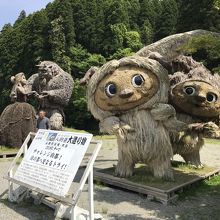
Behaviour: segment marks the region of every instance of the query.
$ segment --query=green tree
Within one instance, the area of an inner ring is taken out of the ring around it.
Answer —
[[[89,130],[98,130],[98,122],[95,120],[87,109],[86,89],[86,87],[82,86],[80,86],[79,80],[75,80],[74,85],[74,87],[71,99],[68,106],[65,108],[66,116],[66,126],[73,127],[78,129]]]
[[[25,19],[23,21],[16,29],[15,27],[15,32],[19,34],[20,38],[18,42],[19,45],[22,49],[21,54],[17,54],[19,55],[19,61],[17,64],[18,68],[19,67],[18,71],[24,71],[24,72],[27,76],[34,72],[35,70],[35,65],[39,63],[41,61],[50,58],[50,54],[47,52],[49,51],[48,46],[48,30],[49,26],[48,19],[45,9],[40,11],[35,13],[31,15]]]
[[[218,72],[220,75],[220,37],[218,37],[211,35],[204,35],[204,36],[192,38],[187,44],[182,47],[183,51],[188,54],[193,56],[196,60],[203,62],[210,70]]]
[[[80,45],[76,45],[78,46],[72,47],[70,49],[71,67],[72,72],[71,72],[75,79],[76,78],[82,78],[85,73],[91,66],[99,66],[103,65],[106,61],[104,57],[102,55],[98,54],[92,54],[90,53]]]
[[[161,3],[162,7],[162,11],[160,17],[157,22],[156,24],[155,37],[156,40],[163,38],[167,36],[175,33],[176,31],[177,22],[178,18],[178,9],[177,2],[174,0],[163,0]]]
[[[123,47],[125,31],[126,33],[129,28],[129,18],[128,11],[126,5],[126,1],[122,0],[114,0],[107,2],[106,0],[105,13],[105,26],[106,26],[105,30],[105,34],[103,43],[103,47],[104,55],[108,56],[113,53],[118,49]]]
[[[119,49],[112,55],[107,59],[109,60],[116,59],[120,59],[124,57],[131,56],[134,54],[134,53],[131,48],[126,48],[122,49]]]
[[[62,68],[68,72],[70,72],[70,67],[71,63],[70,59],[66,54],[65,48],[66,42],[65,36],[63,30],[63,20],[61,16],[60,17],[56,19],[51,22],[51,29],[49,37],[49,41],[51,48],[51,53],[53,61],[54,61],[59,64]]]
[[[142,46],[140,34],[136,31],[127,31],[126,33],[125,31],[124,39],[125,37],[125,42],[124,47],[129,48],[131,48],[132,51],[136,51],[140,49],[143,45]]]
[[[139,29],[138,22],[140,18],[139,14],[140,14],[141,7],[140,6],[140,1],[138,0],[126,0],[126,5],[128,13],[129,19],[129,25],[131,30],[135,30],[138,31]]]
[[[15,20],[14,26],[19,25],[26,17],[26,12],[23,10],[22,10],[19,15],[19,16],[16,21]]]
[[[147,45],[153,42],[154,34],[153,28],[150,22],[148,21],[150,20],[146,20],[143,25],[141,29],[141,39],[144,45]]]
[[[205,29],[215,31],[220,31],[220,16],[219,5],[218,0],[192,0],[194,1],[188,0],[179,0],[180,15],[178,23],[178,30],[180,31],[184,31],[196,29]]]
[[[62,22],[63,28],[63,32],[65,36],[66,44],[65,43],[66,48],[65,49],[68,53],[69,48],[75,44],[75,25],[73,15],[73,8],[72,1],[70,0],[64,0],[66,1],[60,0],[54,0],[52,4],[48,4],[47,8],[47,14],[50,20],[51,21],[52,21],[60,17],[61,16],[63,20]]]
[[[160,1],[158,0],[143,0],[141,1],[140,2],[140,6],[141,8],[139,17],[138,21],[140,26],[142,27],[146,21],[149,21],[151,25],[153,28],[154,30],[157,21],[160,16],[161,10],[158,10],[158,8],[160,5]]]

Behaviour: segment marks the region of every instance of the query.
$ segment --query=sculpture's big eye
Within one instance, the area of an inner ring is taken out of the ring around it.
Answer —
[[[133,75],[132,82],[133,86],[135,87],[139,87],[144,83],[144,79],[142,75],[138,74],[134,76]]]
[[[188,95],[194,95],[195,93],[195,88],[190,86],[188,86],[184,88],[184,92]]]
[[[117,91],[116,86],[115,84],[111,83],[109,84],[107,84],[105,88],[105,92],[107,96],[112,97],[116,94]]]
[[[207,93],[207,96],[206,97],[208,102],[215,102],[217,99],[217,95],[213,93]]]

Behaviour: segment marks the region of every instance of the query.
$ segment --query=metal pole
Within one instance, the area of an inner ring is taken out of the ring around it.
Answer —
[[[31,137],[30,138],[30,133],[29,133],[24,143],[23,149],[23,153],[24,157],[27,151],[27,145]]]
[[[77,206],[73,205],[71,209],[71,220],[76,220],[76,214],[75,207]]]
[[[10,181],[7,183],[9,184],[8,193],[8,198],[10,202],[13,202],[13,183],[14,182]],[[11,170],[8,172],[8,175],[11,179],[12,175],[12,170]]]
[[[94,200],[93,185],[93,169],[91,169],[90,172],[88,179],[88,184],[89,200],[89,216],[90,216],[89,220],[94,220]]]

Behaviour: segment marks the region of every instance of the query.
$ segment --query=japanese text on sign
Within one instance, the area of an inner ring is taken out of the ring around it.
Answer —
[[[28,150],[24,158],[18,168],[15,174],[15,179],[40,189],[54,194],[60,196],[64,197],[67,193],[72,182],[74,178],[87,149],[92,138],[92,134],[86,134],[69,132],[59,131],[44,130],[40,129],[37,133]]]

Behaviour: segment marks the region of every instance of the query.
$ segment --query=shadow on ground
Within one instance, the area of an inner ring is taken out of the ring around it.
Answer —
[[[160,203],[148,201],[146,197],[133,193],[115,188],[108,188],[104,186],[97,186],[96,191],[95,200],[101,202],[105,202],[105,204],[112,204],[113,210],[109,210],[108,217],[113,217],[113,219],[127,220],[158,219],[164,219],[199,220],[220,220],[220,176],[215,176],[212,181],[205,181],[202,183],[189,189],[184,190],[180,197],[175,204],[170,205],[166,206]],[[117,210],[120,210],[120,206],[128,207],[127,212],[130,213],[130,212],[135,213],[127,215],[125,209],[123,213],[117,212]],[[137,207],[132,210],[129,210],[129,207]]]
[[[0,203],[5,204],[3,205],[9,209],[12,209],[13,211],[26,218],[32,220],[53,220],[55,219],[54,214],[54,210],[42,204],[38,205],[34,205],[33,201],[32,199],[28,199],[18,204],[9,202],[7,199],[0,199]],[[17,220],[14,218],[10,218],[5,212],[5,219],[10,220]],[[2,214],[4,213],[1,213],[1,218],[3,219]]]

